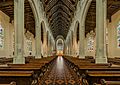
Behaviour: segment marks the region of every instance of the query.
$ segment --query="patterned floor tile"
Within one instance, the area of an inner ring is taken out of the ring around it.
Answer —
[[[42,82],[40,82],[41,84],[39,85],[80,85],[78,81],[77,83],[78,77],[74,71],[72,71],[74,70],[67,66],[67,65],[63,58],[64,57],[58,57],[54,63],[53,62],[52,68],[48,71],[47,72],[40,81]]]

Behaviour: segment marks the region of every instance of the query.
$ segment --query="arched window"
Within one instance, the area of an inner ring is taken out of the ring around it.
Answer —
[[[119,21],[117,28],[117,47],[120,48],[120,23]]]
[[[32,52],[32,33],[31,33],[28,31],[26,31],[25,36],[26,40],[25,38],[26,46],[25,45],[26,49],[26,52],[30,54],[28,55],[33,55],[31,54]]]
[[[77,44],[79,40],[79,22],[77,28],[77,34],[76,32],[77,36],[76,34],[77,38]]]
[[[59,38],[56,43],[57,49],[57,53],[58,55],[62,55],[63,54],[64,44],[63,40]]]
[[[12,41],[13,47],[13,54],[14,56],[15,46],[15,32],[13,31],[12,35],[13,39],[12,38],[13,43]]]
[[[29,53],[33,53],[32,52],[32,42],[31,38],[29,39],[27,39],[27,48]],[[30,54],[30,55],[31,55],[32,54]]]
[[[93,51],[94,47],[94,40],[93,36],[89,36],[88,41],[88,50],[89,52]]]
[[[3,48],[4,46],[4,30],[0,24],[0,48]]]

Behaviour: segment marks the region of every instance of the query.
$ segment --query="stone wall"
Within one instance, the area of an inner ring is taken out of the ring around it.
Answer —
[[[113,15],[111,19],[111,22],[108,21],[107,25],[108,23],[108,29],[107,27],[108,31],[108,57],[120,57],[120,48],[117,47],[117,26],[119,21],[120,23],[120,11],[119,11]]]
[[[0,57],[13,57],[14,55],[13,56],[14,52],[13,54],[14,50],[14,24],[13,23],[9,23],[9,19],[10,19],[7,15],[0,11],[0,24],[4,29],[4,47],[0,49]],[[32,33],[28,32],[29,37],[31,38],[32,44],[32,55],[35,56],[35,39]],[[27,38],[28,37],[24,36],[24,46],[25,44],[24,49],[24,56],[28,56],[29,54],[27,46],[27,41],[26,43],[27,39]]]

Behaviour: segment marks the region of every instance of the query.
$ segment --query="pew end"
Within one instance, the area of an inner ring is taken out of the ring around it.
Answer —
[[[17,82],[13,81],[9,84],[0,84],[1,85],[16,85],[16,83]]]
[[[120,81],[106,81],[105,79],[101,79],[101,85],[120,85]]]

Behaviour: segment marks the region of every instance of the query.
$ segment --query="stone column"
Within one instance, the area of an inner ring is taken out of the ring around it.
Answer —
[[[65,43],[66,47],[65,45],[66,49],[65,48],[66,51],[66,55],[68,55],[68,47],[67,40]]]
[[[64,44],[64,55],[67,55],[67,45],[65,41]]]
[[[82,22],[80,23],[79,36],[79,58],[85,58],[85,45],[84,47],[85,39],[85,26],[86,25],[82,24]]]
[[[72,38],[73,36],[71,34],[71,38],[70,42],[71,42],[70,47],[71,49],[70,50],[72,58],[73,56],[73,39]]]
[[[54,42],[52,38],[51,43],[51,55],[53,56],[54,45],[53,41]]]
[[[96,59],[96,63],[107,63],[106,49],[104,48],[106,48],[105,45],[105,32],[106,22],[106,18],[107,4],[107,0],[96,0],[96,57],[95,61]]]
[[[68,44],[67,46],[67,56],[68,54]]]
[[[40,20],[36,21],[35,27],[35,31],[36,35],[35,36],[35,40],[36,52],[35,58],[39,59],[40,57],[41,59],[41,25],[39,21]]]
[[[63,54],[66,55],[66,49],[67,51],[66,47],[67,48],[65,41],[63,44],[64,44],[63,50]]]
[[[68,39],[68,56],[70,56],[70,36]]]
[[[44,57],[47,57],[47,32],[44,32]]]
[[[67,47],[67,55],[69,55],[69,44],[67,43],[68,44]]]
[[[25,59],[23,55],[24,55],[24,0],[14,0],[14,20],[15,34],[15,56],[13,60],[13,63],[16,64],[25,64]]]
[[[49,56],[51,56],[52,46],[51,38],[50,36],[49,43]]]
[[[53,38],[51,41],[51,54],[53,57],[53,48],[54,50],[53,43]]]
[[[74,58],[76,55],[76,50],[77,52],[76,47],[76,34],[77,32],[73,34],[73,52]]]
[[[56,50],[56,44],[55,43],[56,43],[54,39],[54,51]]]
[[[47,46],[48,53],[47,51],[49,57],[50,55],[50,36],[48,34],[48,48]]]
[[[53,56],[57,55],[56,54],[55,49],[56,51],[55,44],[55,40],[53,40]]]
[[[67,57],[69,54],[69,45],[68,41],[69,43],[68,38],[66,42],[67,48]]]
[[[69,42],[68,40],[69,46],[69,56],[71,56],[71,44],[70,35],[69,37]]]
[[[57,55],[57,50],[56,43],[56,39],[54,42],[54,48],[56,49],[54,49]]]
[[[69,38],[69,56],[71,56],[71,44],[70,35]]]
[[[73,52],[74,54],[73,49],[74,51],[73,44],[73,31],[71,31],[70,44],[70,51],[72,58],[73,56]]]
[[[51,38],[50,42],[51,40],[50,47],[50,56],[52,56],[53,47],[53,43]]]

